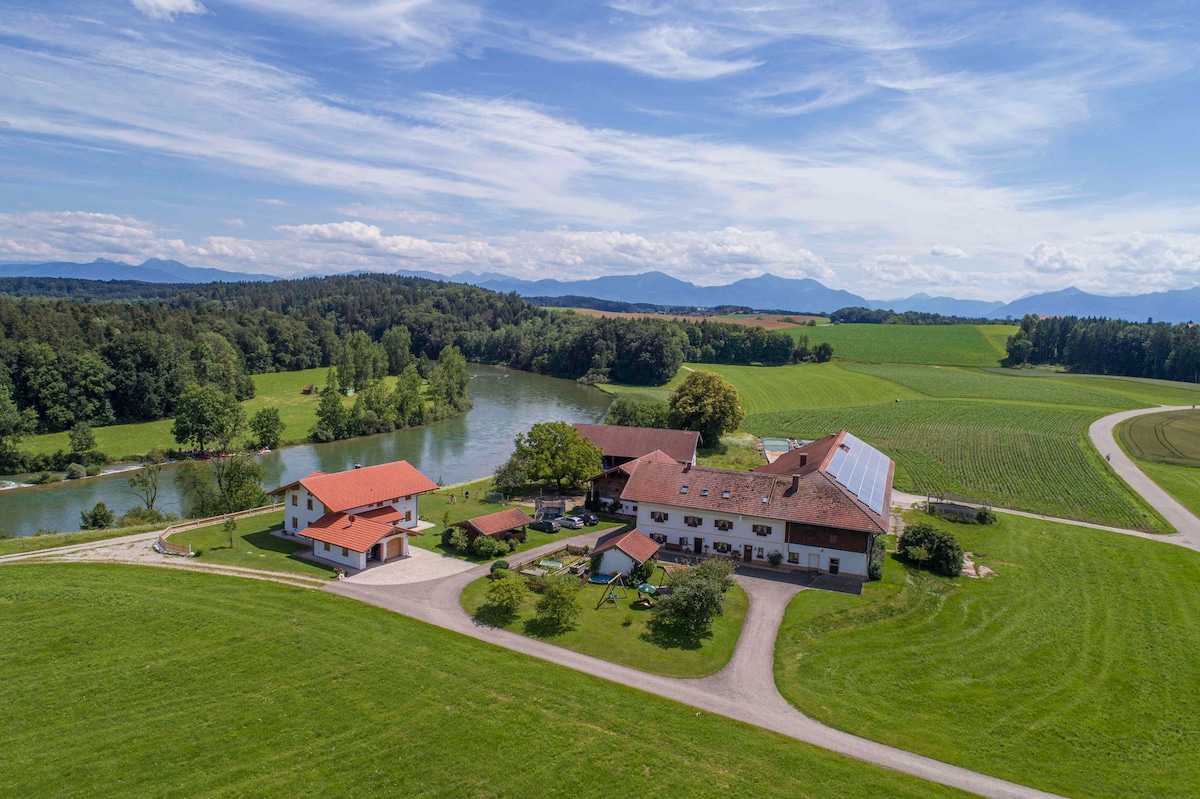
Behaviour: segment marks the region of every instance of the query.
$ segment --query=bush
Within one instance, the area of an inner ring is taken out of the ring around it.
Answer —
[[[490,571],[494,576],[497,571],[507,571],[511,568],[509,562],[505,560],[498,560],[491,564]]]
[[[998,518],[995,512],[987,508],[980,508],[976,517],[977,523],[984,525],[990,525],[998,522]]]
[[[876,536],[873,540],[872,550],[870,556],[868,567],[868,576],[869,580],[876,581],[882,579],[884,560],[886,553],[886,545],[882,536]]]
[[[505,578],[496,580],[488,586],[485,597],[485,604],[489,609],[490,615],[501,614],[511,617],[519,611],[528,593],[523,581],[510,576]]]
[[[549,580],[541,597],[536,604],[535,616],[538,626],[550,633],[565,631],[573,627],[582,611],[576,600],[581,588],[574,579],[560,577]]]
[[[768,562],[773,566],[779,566],[783,560],[783,554],[779,551],[773,551],[768,556]]]
[[[86,475],[90,477],[98,476],[102,470],[102,466],[99,464],[93,464],[86,467]]]
[[[507,569],[500,569],[498,570],[493,570],[489,575],[489,579],[494,580],[492,581],[506,579],[514,577],[513,573]]]
[[[129,510],[118,519],[117,526],[122,527],[128,527],[146,525],[164,525],[179,520],[176,515],[163,512],[157,509],[149,509],[139,506]]]
[[[90,511],[81,511],[81,520],[80,529],[86,530],[93,529],[106,529],[112,527],[115,522],[115,516],[113,512],[107,508],[106,504],[102,501],[97,503]]]
[[[657,567],[657,562],[656,558],[652,557],[640,565],[635,565],[629,574],[629,584],[636,586],[642,583],[648,582],[653,575]]]
[[[922,522],[905,528],[899,542],[899,551],[902,556],[919,567],[927,566],[934,573],[949,577],[959,576],[964,560],[963,551],[956,538],[950,533],[940,530],[929,524]]]
[[[714,618],[724,613],[722,584],[711,575],[704,574],[693,567],[673,580],[671,593],[657,603],[654,610],[654,623],[681,628],[689,635],[701,635],[709,631]]]
[[[459,552],[465,553],[470,550],[470,539],[466,532],[460,528],[454,528],[446,531],[443,535],[443,542],[451,548]]]
[[[500,542],[489,536],[479,535],[471,545],[472,552],[478,557],[485,559],[489,559],[497,557],[506,552],[506,547]]]
[[[87,476],[87,468],[78,463],[70,463],[66,470],[66,479],[71,480],[80,479]]]
[[[692,568],[694,573],[700,576],[716,580],[723,594],[732,588],[734,583],[733,576],[735,569],[735,565],[733,561],[723,558],[708,558]]]

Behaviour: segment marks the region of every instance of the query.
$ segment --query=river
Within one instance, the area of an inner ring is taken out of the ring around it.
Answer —
[[[328,443],[291,446],[259,457],[265,469],[264,486],[269,490],[315,471],[334,472],[350,468],[356,463],[370,465],[401,459],[407,460],[433,480],[451,484],[489,476],[512,453],[514,436],[543,421],[598,422],[604,415],[611,398],[599,390],[569,381],[516,371],[471,364],[468,394],[474,406],[466,415],[425,427]],[[128,487],[128,473],[0,491],[0,530],[23,537],[44,530],[77,530],[81,512],[102,500],[119,515],[140,502]],[[163,468],[157,508],[181,515],[181,496],[175,484],[173,464]]]

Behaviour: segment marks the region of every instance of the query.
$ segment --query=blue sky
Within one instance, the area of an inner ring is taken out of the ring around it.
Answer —
[[[1102,293],[1130,293],[1200,285],[1200,16],[1191,2],[1101,3],[863,2],[471,2],[467,0],[95,0],[85,3],[7,1],[0,28],[0,261],[174,258],[192,265],[284,275],[358,269],[499,272],[525,278],[580,278],[654,270],[713,285],[763,273],[812,278],[877,299],[919,292],[1002,299],[1073,285]]]

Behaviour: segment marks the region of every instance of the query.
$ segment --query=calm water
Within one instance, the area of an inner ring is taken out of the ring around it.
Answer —
[[[514,436],[538,422],[561,420],[572,422],[598,422],[603,416],[611,399],[601,391],[569,381],[471,364],[469,394],[474,406],[465,416],[418,429],[316,445],[293,446],[260,457],[266,472],[264,484],[268,490],[299,478],[315,470],[335,473],[359,463],[369,465],[401,459],[408,460],[435,482],[456,483],[488,476],[512,453]],[[40,530],[78,530],[81,511],[102,500],[119,514],[141,503],[128,489],[126,473],[50,485],[0,491],[0,530],[26,536]],[[157,508],[181,515],[180,496],[174,482],[174,469],[169,464],[163,471]]]

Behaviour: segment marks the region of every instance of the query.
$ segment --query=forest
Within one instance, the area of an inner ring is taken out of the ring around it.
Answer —
[[[220,283],[165,286],[133,282],[106,283],[74,280],[17,278],[0,281],[0,445],[14,433],[54,432],[84,421],[93,426],[171,417],[186,386],[213,385],[240,400],[253,396],[251,374],[338,365],[344,383],[365,340],[385,345],[394,374],[411,356],[423,377],[443,350],[455,346],[465,359],[585,381],[656,385],[669,381],[684,361],[774,365],[829,357],[827,350],[813,351],[782,333],[724,323],[602,319],[540,308],[513,294],[502,294],[467,285],[388,275],[356,275],[256,283]]]
[[[1005,366],[1036,365],[1061,365],[1074,372],[1151,378],[1200,383],[1200,329],[1191,323],[1175,324],[1156,322],[1135,323],[1119,320],[1068,316],[1043,318],[1030,314],[1022,318],[1019,331],[1008,339]]]

